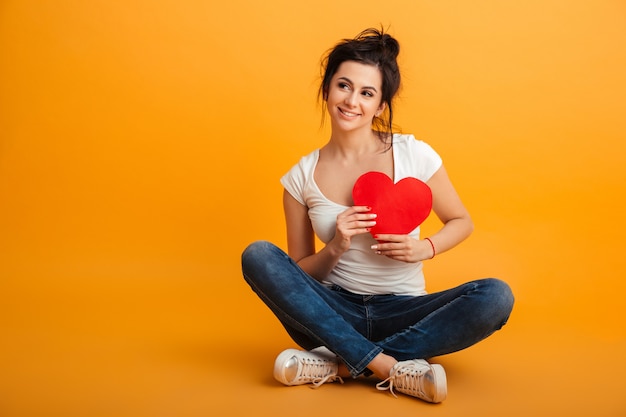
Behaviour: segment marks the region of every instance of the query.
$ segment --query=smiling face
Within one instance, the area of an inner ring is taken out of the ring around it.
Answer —
[[[345,61],[339,67],[330,82],[326,96],[327,109],[332,122],[333,131],[353,132],[358,131],[371,131],[373,119],[385,109],[385,104],[382,100],[382,76],[380,71],[376,66],[364,64],[354,61]]]

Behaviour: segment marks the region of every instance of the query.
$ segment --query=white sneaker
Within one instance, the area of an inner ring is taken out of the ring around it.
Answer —
[[[310,383],[317,387],[327,382],[331,382],[338,380],[343,384],[343,380],[337,375],[338,367],[338,360],[336,356],[323,346],[309,351],[303,351],[295,349],[288,349],[279,354],[275,362],[274,369],[274,375],[275,379],[284,384],[289,386],[306,384]]]
[[[431,365],[426,360],[417,359],[399,362],[391,369],[389,378],[377,384],[377,389],[382,390],[389,390],[395,397],[394,388],[398,391],[421,399],[433,403],[438,403],[444,400],[447,395],[447,390],[446,375],[442,366],[437,364]]]

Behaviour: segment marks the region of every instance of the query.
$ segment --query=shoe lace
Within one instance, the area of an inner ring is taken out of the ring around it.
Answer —
[[[399,368],[393,368],[388,378],[376,385],[377,389],[382,391],[389,390],[393,396],[397,398],[397,396],[394,391],[394,386],[402,390],[402,389],[421,396],[426,396],[421,383],[422,377],[428,370],[427,368],[411,366],[404,366]]]
[[[343,379],[340,377],[336,375],[327,375],[326,377],[320,378],[315,379],[310,386],[312,388],[317,388],[327,382],[331,382],[338,381],[342,384],[344,383]]]
[[[303,365],[300,378],[308,380],[312,382],[311,388],[317,388],[327,382],[331,382],[338,381],[343,384],[343,379],[334,373],[328,361],[319,359],[305,358],[303,360]]]

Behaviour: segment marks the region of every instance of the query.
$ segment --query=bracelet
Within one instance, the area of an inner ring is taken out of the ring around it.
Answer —
[[[430,244],[431,245],[433,254],[430,259],[433,259],[435,257],[436,253],[435,247],[431,239],[429,238],[425,238]]]

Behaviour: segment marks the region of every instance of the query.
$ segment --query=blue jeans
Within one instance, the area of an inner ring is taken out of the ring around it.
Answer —
[[[242,256],[242,267],[244,278],[261,299],[273,312],[296,343],[303,348],[309,350],[323,345],[336,354],[355,377],[367,371],[367,364],[382,351],[400,361],[409,359],[428,358],[454,352],[468,347],[487,337],[505,324],[511,312],[514,300],[511,290],[506,283],[492,278],[473,281],[445,291],[421,296],[386,295],[360,295],[349,292],[337,286],[327,287],[308,275],[282,250],[269,242],[259,241],[248,246]]]

